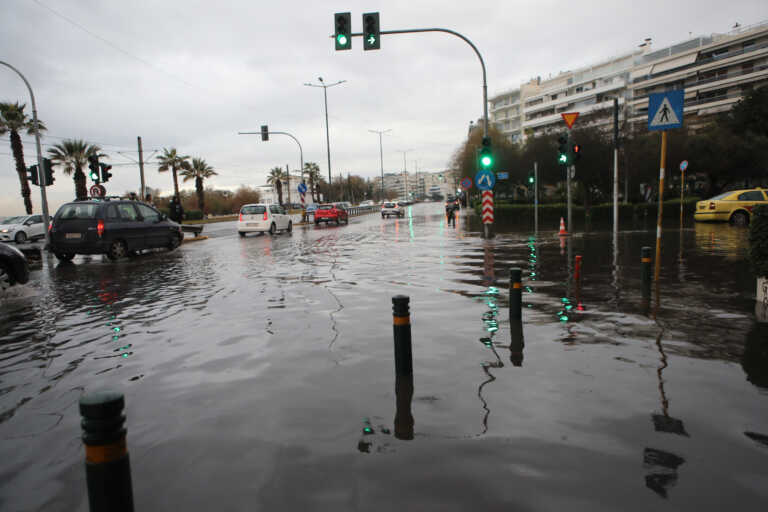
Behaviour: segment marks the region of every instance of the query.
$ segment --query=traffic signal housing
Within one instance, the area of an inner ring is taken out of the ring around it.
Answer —
[[[112,173],[108,171],[110,171],[112,167],[111,165],[104,163],[99,163],[101,178],[101,182],[106,182],[112,177]]]
[[[345,13],[334,13],[335,41],[335,50],[347,50],[351,49],[351,15],[350,11]]]
[[[568,157],[568,135],[561,135],[558,139],[559,146],[558,149],[558,163],[562,165],[567,165],[569,160]]]
[[[573,161],[575,162],[579,160],[581,156],[581,149],[582,149],[580,144],[574,144],[572,145],[572,149]]]
[[[380,36],[379,13],[375,12],[376,13],[365,13],[362,15],[363,23],[363,36],[364,50],[375,50],[380,49]]]
[[[261,137],[262,141],[267,141],[269,140],[269,136],[268,125],[262,125],[261,128]]]
[[[53,184],[55,180],[53,174],[52,163],[50,159],[44,158],[43,162],[45,181],[45,186],[49,186]]]
[[[31,183],[35,185],[39,185],[38,165],[33,165],[27,169],[28,174],[28,178]]]
[[[491,141],[489,137],[484,137],[482,141],[482,145],[479,152],[479,164],[480,169],[485,170],[491,170],[493,166],[494,161],[491,146]]]
[[[98,183],[99,181],[100,173],[98,157],[97,155],[92,155],[88,157],[90,173],[89,176],[93,182]]]
[[[530,171],[528,175],[528,183],[529,185],[533,185],[535,182],[535,175],[534,171]]]

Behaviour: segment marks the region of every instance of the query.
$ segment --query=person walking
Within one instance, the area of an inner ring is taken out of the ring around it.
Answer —
[[[174,196],[171,201],[169,205],[169,216],[171,220],[177,223],[182,223],[184,211],[178,196]]]

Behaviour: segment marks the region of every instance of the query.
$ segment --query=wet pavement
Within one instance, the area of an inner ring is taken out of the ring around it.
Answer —
[[[439,203],[412,206],[407,218],[383,220],[374,215],[351,219],[349,226],[300,227],[291,235],[237,237],[233,222],[205,226],[209,240],[185,245],[174,253],[157,253],[115,263],[95,257],[62,264],[46,259],[27,285],[13,289],[0,302],[0,510],[88,510],[77,400],[84,392],[107,388],[124,391],[136,510],[645,510],[764,510],[768,488],[768,323],[757,323],[754,313],[755,281],[746,265],[747,231],[726,225],[666,226],[658,300],[641,296],[640,247],[654,244],[656,226],[628,225],[614,241],[611,232],[595,227],[562,245],[554,230],[535,234],[526,226],[505,226],[494,240],[481,240],[478,219],[461,216],[456,227],[447,225]],[[414,378],[395,382],[390,298],[398,293],[411,297]],[[509,322],[507,292],[510,266],[523,268],[523,324]],[[581,282],[568,278],[575,254],[583,257]]]

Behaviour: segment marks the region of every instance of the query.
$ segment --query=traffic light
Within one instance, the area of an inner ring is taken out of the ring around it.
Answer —
[[[101,182],[106,182],[112,177],[112,173],[108,171],[110,171],[112,167],[111,165],[104,163],[100,163],[99,165],[101,173]]]
[[[364,50],[375,50],[380,49],[380,36],[379,13],[375,12],[376,13],[363,13],[363,34]]]
[[[494,161],[491,146],[491,141],[489,137],[484,137],[482,141],[482,146],[479,152],[479,161],[481,170],[490,170],[493,166]]]
[[[531,185],[535,183],[535,173],[534,171],[530,171],[528,175],[528,183]]]
[[[45,179],[45,186],[49,186],[53,184],[55,180],[53,174],[52,163],[50,159],[44,158],[43,163]]]
[[[268,125],[262,125],[261,128],[261,137],[262,141],[267,141],[269,140],[269,136]]]
[[[335,50],[347,50],[351,49],[351,15],[350,11],[345,13],[334,13],[335,37]]]
[[[573,144],[572,148],[573,160],[575,162],[579,160],[581,156],[581,148],[580,144]]]
[[[558,139],[559,146],[558,153],[558,163],[562,165],[568,165],[568,135],[561,135]]]
[[[99,163],[97,155],[92,155],[88,157],[90,173],[91,180],[95,183],[99,183]]]
[[[27,169],[28,174],[28,178],[31,183],[35,185],[39,185],[38,165],[33,165]]]

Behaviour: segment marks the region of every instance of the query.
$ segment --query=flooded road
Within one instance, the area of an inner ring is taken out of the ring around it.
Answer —
[[[88,510],[77,399],[85,392],[109,388],[125,392],[128,435],[136,510],[722,510],[764,510],[768,490],[768,324],[755,322],[755,281],[748,270],[746,230],[724,225],[699,225],[665,231],[658,302],[641,297],[640,247],[654,245],[655,226],[629,228],[614,239],[608,230],[576,235],[562,245],[554,230],[536,234],[518,226],[485,242],[476,218],[461,217],[455,226],[447,225],[440,203],[413,206],[404,219],[352,218],[348,226],[297,227],[292,235],[237,237],[233,222],[207,226],[210,240],[117,263],[78,256],[72,265],[46,261],[27,284],[0,300],[0,510]],[[414,373],[413,384],[394,381],[391,296],[410,295]],[[507,291],[510,266],[523,268],[523,323],[509,323]],[[569,276],[574,255],[583,257],[580,283]]]

